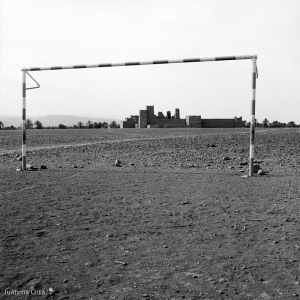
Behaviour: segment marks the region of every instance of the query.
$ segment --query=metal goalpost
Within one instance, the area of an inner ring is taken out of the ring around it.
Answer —
[[[92,68],[111,67],[126,66],[147,65],[165,64],[182,63],[192,63],[196,62],[217,61],[235,60],[252,59],[252,87],[251,110],[250,140],[249,168],[249,176],[253,176],[254,170],[254,149],[255,127],[255,112],[256,90],[256,80],[258,76],[257,67],[257,55],[243,55],[241,56],[225,56],[221,57],[201,58],[195,58],[176,60],[160,60],[148,61],[136,62],[114,63],[104,63],[92,65],[83,65],[63,66],[45,67],[23,68],[22,71],[22,100],[23,104],[22,109],[22,170],[26,170],[26,90],[31,89],[39,88],[40,86],[36,80],[27,72],[31,71],[57,70],[70,69]],[[26,86],[26,74],[28,75],[36,82],[37,86],[28,88]]]

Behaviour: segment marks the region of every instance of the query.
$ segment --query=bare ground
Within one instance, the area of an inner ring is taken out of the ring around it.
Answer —
[[[248,167],[239,164],[248,160],[249,130],[196,130],[54,130],[29,131],[29,145],[28,162],[38,167],[42,164],[48,165],[46,170],[15,172],[20,165],[15,156],[20,148],[20,132],[0,132],[1,144],[0,168],[1,254],[0,299],[287,299],[300,298],[300,252],[299,227],[300,137],[299,130],[274,130],[256,133],[256,158],[268,175],[241,178],[248,173]],[[112,166],[115,159],[121,159],[121,167]],[[231,160],[223,160],[226,155]]]

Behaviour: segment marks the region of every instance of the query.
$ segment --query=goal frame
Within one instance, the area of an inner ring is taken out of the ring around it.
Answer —
[[[211,61],[241,60],[248,59],[252,59],[252,86],[251,109],[250,141],[249,162],[249,176],[253,176],[254,170],[254,152],[255,130],[255,113],[256,91],[256,80],[258,76],[257,67],[257,54],[254,55],[228,56],[215,57],[199,58],[194,58],[171,60],[162,60],[144,61],[138,62],[138,61],[119,63],[103,63],[91,65],[80,65],[64,66],[44,67],[24,68],[20,71],[22,71],[22,170],[26,170],[26,90],[31,89],[39,88],[40,86],[38,83],[28,72],[36,71],[55,70],[73,69],[92,68],[111,67],[126,66],[149,65],[163,64],[184,63],[204,62]],[[28,75],[36,82],[37,86],[28,88],[26,86],[26,74]]]

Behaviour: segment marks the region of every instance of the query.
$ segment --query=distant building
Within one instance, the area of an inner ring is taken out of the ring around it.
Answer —
[[[120,125],[108,125],[108,128],[112,128],[110,129],[115,128],[120,128]]]
[[[135,115],[131,115],[130,117],[125,119],[125,121],[122,121],[120,125],[122,129],[123,128],[136,128],[139,122],[139,116]]]
[[[235,117],[231,119],[203,119],[198,115],[188,116],[184,119],[180,119],[180,112],[178,108],[175,109],[175,113],[172,117],[170,111],[167,111],[166,116],[160,111],[156,116],[154,113],[154,106],[150,106],[146,105],[145,110],[140,110],[139,116],[135,115],[125,119],[125,121],[121,122],[121,128],[236,128],[234,127],[241,128],[243,124],[242,117],[239,118]]]

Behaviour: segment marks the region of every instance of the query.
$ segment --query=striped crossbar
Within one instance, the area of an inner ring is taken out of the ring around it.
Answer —
[[[125,66],[148,65],[166,64],[183,63],[205,62],[208,61],[219,61],[234,60],[253,59],[257,55],[243,55],[241,56],[227,56],[207,58],[193,58],[174,60],[159,60],[135,62],[113,63],[104,63],[89,65],[84,65],[62,66],[45,67],[25,68],[21,71],[32,71],[55,70],[72,69],[93,68],[110,67]]]

